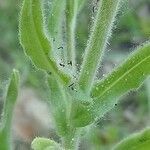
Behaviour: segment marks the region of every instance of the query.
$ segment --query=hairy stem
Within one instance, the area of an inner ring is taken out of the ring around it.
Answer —
[[[77,8],[78,6],[76,1],[75,0],[71,1],[73,0],[67,0],[66,7],[66,32],[67,48],[67,63],[71,62],[73,70],[74,72],[75,70],[75,61],[76,57],[75,50],[75,36],[76,22],[77,12]]]
[[[67,136],[63,137],[62,138],[62,145],[65,150],[77,150],[78,149],[80,136],[81,130],[76,130],[77,129],[70,131],[70,132]]]
[[[64,42],[63,39],[63,33],[62,29],[63,25],[62,26],[63,22],[64,12],[66,3],[65,0],[55,0],[51,2],[50,13],[48,19],[48,30],[49,36],[50,36],[52,40],[51,43],[53,43],[53,52],[55,55],[56,59],[59,59],[59,62],[61,58],[65,60],[66,59],[64,54],[63,43]]]

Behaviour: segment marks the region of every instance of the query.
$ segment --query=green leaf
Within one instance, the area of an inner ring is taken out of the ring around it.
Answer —
[[[77,87],[76,90],[77,91],[71,91],[70,93],[73,98],[72,102],[71,117],[71,124],[72,122],[73,126],[78,127],[83,127],[93,122],[90,121],[93,121],[93,117],[94,117],[91,111],[90,107],[92,104],[92,100],[90,96],[89,95],[85,95],[85,93],[80,90],[79,91]]]
[[[118,144],[116,146],[113,150],[149,150],[150,148],[150,128],[148,128],[138,133],[131,135],[122,141]]]
[[[71,121],[74,127],[84,127],[92,123],[93,121],[94,116],[93,113],[90,108],[90,104],[88,107],[88,105],[83,103],[80,101],[74,100],[72,106],[73,106],[71,114]]]
[[[47,29],[48,32],[47,32],[51,40],[51,43],[53,43],[53,53],[56,59],[60,62],[61,58],[63,60],[66,60],[66,56],[64,50],[65,49],[64,46],[64,38],[63,23],[64,19],[63,21],[65,14],[64,16],[65,12],[66,0],[51,0],[50,3],[50,5],[48,11],[47,19],[46,23]],[[63,49],[60,50],[57,48],[61,47],[64,49],[62,50]],[[49,4],[49,1],[46,1],[47,5]]]
[[[0,126],[0,149],[5,150],[9,150],[11,147],[11,141],[10,143],[11,137],[11,124],[13,112],[17,98],[18,94],[19,77],[19,75],[18,71],[14,70],[13,71],[8,88],[5,103],[4,101],[4,106],[2,114],[2,118]]]
[[[51,38],[52,38],[58,41],[57,39],[59,32],[63,32],[61,30],[62,26],[62,22],[64,14],[66,2],[66,0],[52,0],[51,3],[50,12],[48,16],[48,30]]]
[[[29,55],[35,64],[40,68],[47,70],[49,70],[49,64],[48,55],[51,50],[51,45],[50,45],[48,40],[44,34],[43,31],[43,19],[42,15],[41,4],[40,0],[24,0],[24,1],[21,13],[20,22],[20,37],[21,43],[25,50],[27,55]]]
[[[44,138],[43,138],[38,137],[34,139],[31,145],[33,146],[31,147],[35,150],[61,150],[58,143],[55,142],[55,141]]]
[[[66,83],[69,82],[69,77],[63,73],[59,69],[56,64],[54,60],[51,52],[52,50],[49,40],[48,40],[43,31],[44,26],[43,23],[42,9],[40,0],[24,0],[20,17],[20,24],[19,28],[20,38],[21,43],[24,49],[26,54],[30,57],[34,64],[39,68],[48,71],[46,72],[51,72],[54,74],[64,82]]]
[[[119,8],[121,1],[122,0],[101,0],[100,3],[98,12],[92,31],[94,32],[92,32],[85,51],[85,54],[82,66],[81,65],[81,70],[79,78],[79,84],[82,90],[86,92],[87,93],[89,93],[93,84],[93,83],[98,66],[103,52],[105,49],[112,31],[115,18]]]
[[[91,95],[93,97],[94,101],[94,106],[95,110],[92,110],[96,113],[94,114],[98,114],[101,116],[105,114],[108,111],[118,102],[118,98],[123,95],[130,90],[137,89],[142,83],[150,74],[150,42],[146,43],[142,46],[137,48],[133,54],[121,65],[116,69],[110,73],[107,77],[100,81],[95,84],[92,90]]]

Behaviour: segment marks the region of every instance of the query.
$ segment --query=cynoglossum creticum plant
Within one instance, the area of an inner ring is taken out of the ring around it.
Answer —
[[[0,124],[0,150],[10,150],[12,149],[11,140],[11,124],[13,113],[13,112],[17,98],[18,94],[19,77],[19,75],[18,71],[14,70],[13,71],[13,72],[11,76],[7,91],[2,114],[2,118]]]
[[[51,0],[51,9],[46,21],[43,18],[43,1],[39,0],[24,0],[21,12],[19,30],[20,36],[20,40],[26,54],[38,68],[44,70],[47,75],[47,80],[50,90],[50,97],[49,101],[51,106],[51,110],[56,127],[56,130],[62,141],[60,144],[44,138],[36,138],[32,144],[32,148],[36,150],[63,149],[77,149],[80,135],[85,126],[94,123],[96,119],[101,117],[108,111],[118,102],[118,98],[130,90],[138,88],[145,78],[146,79],[150,73],[150,43],[147,42],[137,48],[135,51],[125,62],[115,69],[106,77],[99,81],[95,81],[95,76],[105,49],[111,34],[116,16],[123,1],[121,0],[101,0],[99,3],[97,15],[93,26],[91,30],[91,34],[86,47],[83,62],[81,65],[81,69],[79,73],[77,73],[76,62],[75,32],[77,22],[76,18],[80,10],[86,1],[76,0],[55,0]],[[64,49],[61,53],[57,53],[60,49]]]

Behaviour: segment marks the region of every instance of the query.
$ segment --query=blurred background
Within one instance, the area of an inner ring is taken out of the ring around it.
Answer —
[[[52,121],[49,108],[47,104],[48,97],[48,93],[45,81],[45,77],[44,73],[36,69],[31,63],[29,59],[25,57],[23,50],[19,43],[18,34],[18,18],[22,0],[0,0],[0,112],[1,114],[4,99],[6,86],[11,72],[13,68],[19,69],[21,76],[21,85],[17,104],[15,109],[12,129],[14,150],[30,150],[30,144],[34,137],[41,136],[52,138],[59,142],[59,137],[56,135]],[[98,121],[94,127],[88,129],[82,140],[80,147],[81,150],[108,150],[123,138],[132,133],[150,125],[150,79],[147,79],[145,83],[136,91],[128,93],[129,94],[121,98],[122,99],[119,104]],[[121,13],[119,14],[117,23],[107,49],[101,66],[98,71],[97,78],[101,78],[124,60],[132,51],[135,47],[148,40],[150,36],[150,0],[131,0],[121,7]],[[96,0],[89,0],[78,16],[76,42],[78,60],[79,64],[82,60],[82,57],[87,41],[96,11],[93,13],[93,7],[97,8]]]

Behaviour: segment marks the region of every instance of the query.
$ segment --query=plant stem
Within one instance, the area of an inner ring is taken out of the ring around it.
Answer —
[[[78,149],[80,134],[80,130],[76,131],[78,130],[74,130],[70,131],[70,133],[68,136],[62,137],[62,144],[64,149],[67,150],[77,150]]]
[[[66,3],[65,0],[55,0],[51,2],[51,6],[50,10],[51,9],[48,19],[48,28],[49,36],[50,36],[52,40],[51,43],[53,43],[53,52],[57,60],[58,59],[60,62],[61,58],[65,60],[64,52],[63,47],[63,34],[62,27],[64,12]]]
[[[75,61],[76,57],[75,50],[75,33],[76,25],[77,9],[77,2],[75,0],[71,1],[73,0],[67,0],[66,7],[66,32],[67,48],[67,63],[71,62],[72,63],[72,67],[71,67],[75,73]]]
[[[88,93],[90,92],[94,79],[99,63],[101,57],[103,52],[105,49],[108,42],[108,40],[111,34],[111,32],[116,15],[119,7],[119,4],[121,0],[101,0],[98,12],[93,29],[87,47],[85,51],[85,54],[79,78],[79,85],[82,90]]]

